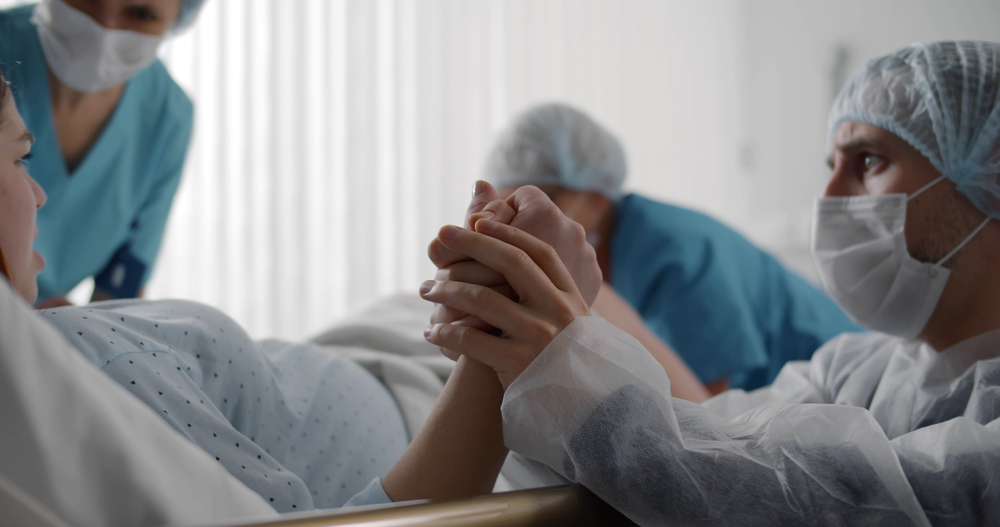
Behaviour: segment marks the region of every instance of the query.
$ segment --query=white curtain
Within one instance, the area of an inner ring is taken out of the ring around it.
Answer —
[[[176,80],[196,102],[196,127],[186,169],[147,296],[192,299],[221,308],[258,337],[302,338],[384,294],[413,291],[434,272],[424,250],[441,225],[460,221],[492,136],[519,110],[538,101],[561,100],[579,106],[619,134],[629,153],[629,188],[702,208],[737,222],[743,209],[736,169],[736,71],[739,19],[736,0],[693,2],[678,0],[209,0],[193,30],[166,43],[161,55]]]
[[[728,103],[724,82],[728,44],[698,33],[736,26],[725,1],[701,5],[657,0],[210,0],[193,31],[169,43],[162,54],[172,73],[196,100],[197,126],[189,163],[148,296],[190,298],[220,307],[259,336],[303,337],[379,296],[412,291],[434,273],[424,250],[442,224],[460,221],[492,135],[525,105],[546,100],[566,100],[581,106],[621,134],[629,149],[634,187],[722,211],[732,196],[721,178],[731,153],[693,139],[699,131],[717,124]]]

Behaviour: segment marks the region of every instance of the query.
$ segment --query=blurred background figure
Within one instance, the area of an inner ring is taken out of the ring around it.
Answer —
[[[174,195],[179,184],[193,124],[193,105],[156,56],[167,35],[181,31],[192,23],[204,0],[43,0],[40,4],[17,7],[0,12],[0,56],[26,125],[37,138],[32,152],[37,155],[32,171],[51,199],[38,218],[40,233],[35,247],[47,260],[47,267],[38,278],[40,305],[51,307],[69,303],[65,296],[82,280],[95,276],[94,299],[138,297],[155,262]]]
[[[525,110],[502,132],[487,158],[484,176],[505,197],[522,185],[537,185],[570,217],[585,227],[588,241],[596,250],[605,282],[593,310],[625,330],[636,311],[653,332],[672,347],[713,394],[729,386],[751,390],[769,384],[789,360],[807,360],[825,341],[842,332],[861,331],[826,295],[748,241],[745,237],[705,214],[621,191],[628,172],[625,152],[616,137],[582,112],[564,104],[545,104]],[[633,309],[622,309],[622,299]]]

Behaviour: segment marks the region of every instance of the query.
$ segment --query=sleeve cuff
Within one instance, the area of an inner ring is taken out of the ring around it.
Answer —
[[[371,481],[367,487],[355,495],[347,502],[342,507],[349,507],[388,504],[393,502],[385,492],[381,484],[382,478],[377,477]]]

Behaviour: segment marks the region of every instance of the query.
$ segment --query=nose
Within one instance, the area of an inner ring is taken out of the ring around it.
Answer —
[[[36,208],[39,209],[44,206],[47,201],[47,195],[43,189],[37,183],[33,178],[29,178],[31,183],[32,189],[35,197],[36,203]]]
[[[107,29],[118,29],[118,18],[113,10],[105,7],[99,3],[89,2],[82,5],[78,5],[77,9],[90,17],[101,26]]]
[[[109,13],[102,13],[94,17],[95,21],[103,27],[110,30],[119,29],[117,23],[118,22],[117,17],[113,16]]]
[[[849,183],[850,179],[844,164],[838,160],[835,164],[833,172],[827,185],[824,192],[823,197],[838,197],[849,196],[854,194],[851,189]]]

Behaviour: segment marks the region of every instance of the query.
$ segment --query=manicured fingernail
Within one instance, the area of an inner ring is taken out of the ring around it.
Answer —
[[[456,238],[461,233],[460,229],[456,227],[451,225],[446,225],[441,231],[441,235],[443,238],[450,239]]]
[[[425,295],[429,293],[433,287],[435,283],[433,280],[429,280],[422,283],[419,289],[421,295]]]
[[[429,338],[434,328],[434,325],[430,325],[425,328],[424,333],[423,333],[425,338]]]
[[[474,184],[472,190],[472,196],[476,196],[482,193],[485,189],[485,181],[477,180]]]

